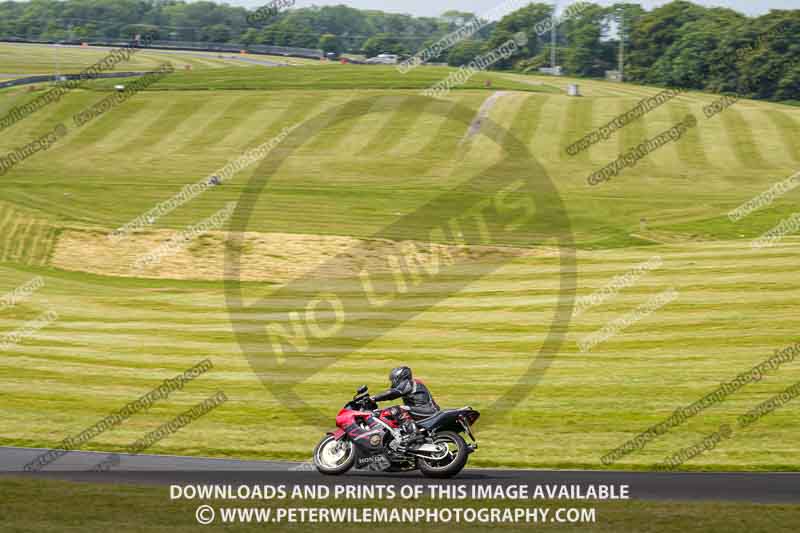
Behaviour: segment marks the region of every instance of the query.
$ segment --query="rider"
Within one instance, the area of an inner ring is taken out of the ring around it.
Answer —
[[[425,418],[431,416],[440,410],[427,387],[419,380],[413,379],[411,368],[405,366],[395,368],[390,372],[389,377],[391,388],[381,393],[375,395],[372,399],[376,402],[392,400],[402,397],[405,405],[409,408],[412,420],[403,425],[403,429],[406,433],[409,441],[421,436],[413,419]]]

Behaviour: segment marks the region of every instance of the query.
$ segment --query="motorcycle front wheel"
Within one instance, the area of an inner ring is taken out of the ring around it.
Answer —
[[[344,473],[351,469],[355,462],[356,458],[355,448],[352,442],[346,439],[336,440],[332,435],[327,435],[316,445],[313,456],[315,466],[320,473],[328,475],[339,475]]]
[[[434,444],[439,444],[447,447],[447,452],[443,457],[435,459],[418,457],[418,465],[420,470],[426,477],[443,478],[447,478],[455,476],[463,469],[467,462],[469,454],[466,443],[460,435],[454,432],[447,431],[445,432],[437,433],[433,439]]]

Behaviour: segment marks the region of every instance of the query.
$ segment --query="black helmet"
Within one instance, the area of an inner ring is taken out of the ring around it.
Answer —
[[[393,388],[397,388],[404,382],[412,380],[412,372],[410,368],[405,366],[393,368],[389,375],[389,379]]]

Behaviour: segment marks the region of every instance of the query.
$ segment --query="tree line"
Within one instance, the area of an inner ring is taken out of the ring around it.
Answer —
[[[429,60],[461,66],[508,41],[521,31],[528,36],[528,44],[492,68],[532,72],[550,64],[551,38],[549,31],[542,32],[542,21],[554,20],[557,27],[556,58],[567,74],[588,77],[603,77],[606,71],[618,69],[620,44],[624,45],[624,73],[627,81],[682,88],[735,93],[744,97],[785,101],[800,101],[800,10],[774,10],[760,17],[748,17],[729,8],[710,8],[679,0],[648,11],[636,3],[618,3],[607,7],[587,2],[561,20],[553,18],[553,6],[548,3],[531,3],[494,22],[482,24],[480,30]],[[277,45],[322,49],[327,52],[373,55],[383,52],[409,56],[431,46],[442,37],[470,23],[481,14],[451,10],[437,17],[422,17],[351,8],[343,5],[277,10],[269,17],[251,17],[253,10],[205,1],[187,3],[182,0],[34,0],[27,2],[0,2],[0,38],[75,42],[84,39],[130,39],[137,35],[158,40]]]

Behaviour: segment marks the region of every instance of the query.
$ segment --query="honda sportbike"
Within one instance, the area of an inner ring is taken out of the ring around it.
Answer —
[[[419,469],[425,476],[443,478],[455,476],[464,468],[470,454],[477,449],[477,443],[471,428],[481,414],[470,407],[439,411],[425,418],[416,417],[408,407],[394,407],[379,409],[377,403],[369,396],[367,386],[362,386],[351,401],[342,408],[336,418],[337,429],[326,434],[314,450],[313,462],[320,473],[331,475],[340,475],[354,468],[386,472],[401,472]],[[412,436],[406,429],[410,425],[418,429]]]

